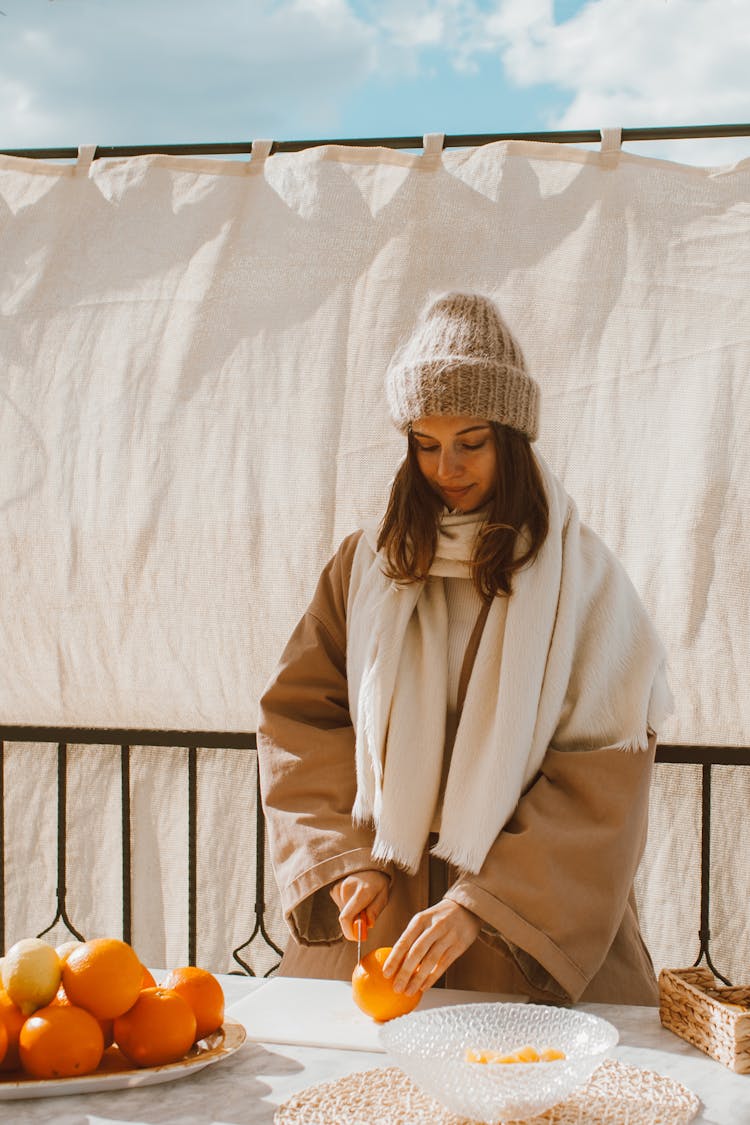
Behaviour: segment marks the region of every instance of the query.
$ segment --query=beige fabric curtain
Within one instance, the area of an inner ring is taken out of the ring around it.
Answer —
[[[378,514],[403,444],[387,417],[382,388],[385,366],[427,295],[448,288],[478,288],[497,298],[544,390],[540,450],[577,500],[583,516],[622,559],[666,641],[677,708],[661,741],[750,746],[748,500],[750,455],[750,159],[713,171],[627,155],[608,132],[601,152],[519,141],[441,153],[439,137],[428,138],[422,154],[331,146],[271,157],[260,143],[248,162],[152,157],[92,162],[89,147],[74,166],[0,157],[0,566],[6,611],[0,619],[0,719],[9,723],[252,731],[258,697],[325,561],[340,538],[365,518]],[[686,848],[664,844],[694,834],[695,804],[670,766],[659,789],[643,889],[645,927],[668,961],[677,942]],[[240,831],[246,832],[248,760],[222,765],[241,779],[213,801]],[[750,961],[750,938],[744,921],[734,932]],[[163,808],[152,793],[144,823]]]

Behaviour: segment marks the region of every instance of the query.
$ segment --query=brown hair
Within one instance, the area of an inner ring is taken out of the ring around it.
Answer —
[[[496,422],[490,422],[497,455],[497,474],[495,490],[490,500],[487,521],[483,528],[470,566],[472,579],[481,597],[487,602],[499,594],[511,595],[513,574],[536,559],[549,530],[549,508],[540,471],[527,436]],[[378,548],[383,551],[387,562],[386,576],[402,584],[426,579],[435,554],[443,502],[427,482],[419,467],[413,435],[409,430],[407,452],[394,479],[387,508],[379,529]],[[515,543],[522,528],[528,541],[527,548],[514,558]]]

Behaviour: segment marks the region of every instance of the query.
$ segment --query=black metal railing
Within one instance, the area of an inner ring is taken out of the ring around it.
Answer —
[[[714,766],[750,766],[750,748],[683,746],[665,745],[657,748],[656,761],[677,764],[697,764],[701,766],[701,816],[700,829],[701,851],[699,944],[698,955],[694,964],[699,965],[704,958],[709,969],[728,986],[732,983],[714,966],[710,953],[711,825],[712,770]]]
[[[5,805],[4,758],[5,744],[12,742],[57,744],[57,855],[56,912],[51,922],[37,936],[44,936],[61,923],[72,937],[81,940],[83,936],[68,913],[67,846],[68,835],[67,762],[69,745],[90,744],[120,747],[121,825],[122,938],[129,943],[132,938],[132,906],[133,884],[132,859],[132,826],[130,791],[130,749],[135,746],[155,746],[184,749],[187,755],[187,921],[188,963],[195,964],[198,938],[198,749],[210,748],[256,750],[256,734],[147,730],[0,726],[0,828],[3,824]],[[256,975],[242,953],[258,940],[280,957],[283,952],[269,934],[266,922],[265,871],[265,826],[259,788],[256,780],[255,925],[248,938],[232,951],[232,959],[240,968],[234,971]],[[5,950],[6,926],[4,830],[0,835],[0,949]],[[265,975],[275,972],[276,964]]]
[[[177,156],[243,155],[252,153],[252,140],[234,142],[218,142],[174,144],[97,145],[92,159],[127,157],[154,154]],[[575,130],[506,132],[469,134],[445,134],[443,148],[475,147],[500,141],[532,141],[569,144],[595,144],[601,141],[601,129],[581,129]],[[644,127],[623,127],[621,131],[622,142],[699,139],[750,136],[750,123],[727,123],[721,124]],[[327,145],[357,147],[380,147],[418,151],[423,145],[423,136],[313,139],[274,141],[269,153],[294,152]],[[47,160],[76,160],[79,149],[69,146],[37,148],[0,149],[0,155]]]
[[[57,743],[57,879],[55,916],[38,936],[43,936],[60,923],[78,940],[83,936],[69,915],[67,901],[67,754],[69,745],[90,744],[120,747],[122,847],[121,863],[123,940],[132,940],[132,826],[130,799],[130,751],[133,746],[184,748],[187,754],[188,785],[187,817],[188,917],[187,921],[188,963],[195,964],[199,929],[197,879],[198,847],[198,751],[202,748],[258,750],[255,733],[23,726],[0,726],[0,949],[5,950],[6,922],[4,822],[5,818],[4,760],[5,743]],[[710,950],[711,832],[711,797],[712,769],[716,766],[750,766],[750,748],[663,745],[657,748],[656,763],[701,765],[701,844],[699,948],[696,966],[705,958],[708,967],[722,982],[731,983],[713,965]],[[232,950],[232,959],[240,968],[234,971],[255,976],[253,969],[242,954],[258,940],[279,957],[283,953],[269,933],[266,916],[265,825],[259,789],[256,779],[255,876],[254,928],[245,941]],[[272,974],[279,965],[274,964],[264,975]]]

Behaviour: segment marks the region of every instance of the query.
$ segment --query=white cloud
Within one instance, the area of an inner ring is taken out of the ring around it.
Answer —
[[[544,0],[503,0],[486,22],[487,31],[500,53],[507,75],[521,87],[551,83],[567,93],[569,100],[565,110],[549,118],[549,128],[595,128],[608,125],[639,126],[709,124],[747,121],[750,89],[750,45],[747,0],[591,0],[578,13],[563,22],[555,23],[552,5]],[[750,153],[750,138],[737,141],[689,141],[691,162],[723,163]],[[688,142],[637,145],[639,151],[684,160]]]
[[[1,147],[77,144],[82,140],[104,144],[170,141],[233,140],[274,135],[292,115],[302,133],[313,136],[336,116],[336,104],[374,68],[376,32],[354,14],[346,0],[220,0],[159,0],[55,0],[1,0],[5,18],[0,17],[0,74],[7,89],[24,89],[26,109],[4,98],[0,129]]]
[[[367,12],[379,31],[380,50],[385,42],[411,49],[415,69],[420,51],[433,42],[439,28],[441,46],[456,70],[470,73],[480,60],[495,55],[509,80],[520,88],[542,87],[560,92],[543,126],[550,129],[600,128],[609,125],[640,126],[710,124],[747,121],[750,89],[750,29],[747,0],[590,0],[570,16],[570,6],[545,0],[423,0],[371,0]],[[627,144],[628,150],[697,163],[726,163],[750,154],[750,138]]]
[[[368,17],[378,28],[381,35],[390,45],[415,48],[438,45],[442,42],[446,33],[446,20],[440,4],[424,0],[417,0],[407,8],[396,0],[381,0],[381,2],[371,4],[367,10]]]
[[[368,13],[380,32],[379,39],[411,48],[415,55],[440,32],[442,47],[457,70],[469,73],[479,60],[495,54],[508,79],[521,88],[558,89],[557,108],[550,111],[545,126],[551,129],[598,128],[611,125],[634,126],[713,124],[747,121],[750,90],[750,38],[747,0],[589,0],[570,16],[570,5],[541,0],[419,0],[406,5],[400,0],[372,0]],[[750,153],[750,139],[656,142],[626,146],[631,150],[699,163],[726,163]]]

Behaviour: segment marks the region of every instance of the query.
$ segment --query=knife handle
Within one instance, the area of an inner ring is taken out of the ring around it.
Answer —
[[[353,929],[358,941],[363,942],[367,939],[368,925],[365,911],[361,911],[354,920]]]

